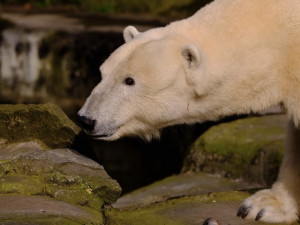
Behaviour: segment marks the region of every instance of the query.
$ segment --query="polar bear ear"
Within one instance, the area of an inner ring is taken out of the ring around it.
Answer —
[[[189,68],[193,69],[198,67],[200,65],[201,59],[201,55],[200,51],[195,45],[189,44],[184,46],[181,52],[181,54],[186,62]]]
[[[128,42],[132,40],[132,38],[133,40],[135,36],[139,34],[139,31],[133,26],[128,26],[124,29],[123,34],[123,35],[125,42]]]

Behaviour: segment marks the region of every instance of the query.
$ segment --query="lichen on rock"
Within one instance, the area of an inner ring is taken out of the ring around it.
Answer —
[[[121,189],[117,182],[109,177],[102,166],[91,160],[69,149],[57,149],[50,151],[43,150],[41,146],[33,142],[12,144],[0,149],[0,193],[5,194],[12,194],[49,196],[54,199],[63,201],[78,205],[83,205],[100,211],[105,203],[109,204],[115,202],[121,193]]]
[[[119,209],[123,209],[136,208],[151,204],[158,202],[162,202],[172,198],[176,198],[184,196],[192,196],[205,194],[211,192],[221,192],[233,190],[240,190],[248,188],[253,188],[257,186],[237,180],[232,180],[215,175],[206,174],[201,172],[197,173],[183,174],[175,175],[171,176],[139,189],[121,196],[113,206],[114,207]]]
[[[7,143],[25,142],[34,140],[42,143],[49,148],[59,148],[70,147],[76,136],[80,132],[80,128],[73,123],[58,106],[53,104],[27,105],[20,104],[18,105],[0,105],[0,138]]]
[[[109,176],[101,165],[69,148],[80,130],[63,112],[60,108],[52,104],[42,105],[0,105],[0,204],[4,203],[11,199],[7,213],[0,208],[0,224],[10,221],[12,225],[24,220],[28,224],[103,224],[101,212],[104,206],[115,202],[120,195],[121,189],[118,183]],[[20,206],[23,214],[14,209],[13,204],[21,200],[23,205],[17,205],[16,209]],[[38,207],[41,205],[45,206],[45,211],[40,213]],[[59,210],[51,207],[67,207],[69,211],[64,209]],[[56,222],[50,221],[54,216],[57,220]],[[78,212],[77,216],[70,209]]]
[[[236,217],[236,210],[245,198],[249,196],[249,192],[239,191],[230,191],[228,192],[212,193],[195,196],[180,197],[161,202],[155,203],[145,206],[133,209],[121,209],[107,208],[105,214],[110,224],[117,225],[133,224],[136,225],[154,225],[152,224],[161,225],[184,225],[197,224],[201,225],[207,218],[212,217],[217,219],[222,224],[256,225],[261,224],[259,225],[265,224],[260,222],[248,220],[243,220],[240,218]]]
[[[218,125],[211,128],[198,138],[191,147],[185,159],[182,172],[194,172],[201,171],[220,174],[226,177],[237,178],[243,178],[251,182],[256,182],[265,185],[269,185],[273,183],[276,177],[283,155],[285,132],[285,128],[287,120],[286,116],[282,115],[271,115],[267,116],[241,119],[231,122]]]

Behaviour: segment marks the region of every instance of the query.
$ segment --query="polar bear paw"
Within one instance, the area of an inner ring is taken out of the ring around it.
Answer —
[[[292,198],[288,191],[284,187],[283,185],[279,184],[273,186],[273,188],[260,191],[245,200],[243,204],[240,207],[238,211],[237,216],[242,218],[253,219],[271,223],[292,223],[298,220],[298,209],[296,201]]]

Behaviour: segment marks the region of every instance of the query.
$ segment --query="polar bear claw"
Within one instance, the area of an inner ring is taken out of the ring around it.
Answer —
[[[253,195],[245,200],[243,204],[240,207],[238,211],[237,216],[243,218],[258,220],[271,223],[276,223],[284,221],[290,223],[297,221],[299,219],[298,214],[298,209],[297,205],[295,201],[289,194],[285,189],[283,185],[277,185],[279,186],[273,185],[277,187],[275,187],[270,189],[262,190]]]

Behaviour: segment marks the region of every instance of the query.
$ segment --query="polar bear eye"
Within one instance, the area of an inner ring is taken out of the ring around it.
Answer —
[[[125,84],[130,86],[135,84],[135,82],[133,78],[129,77],[128,77],[126,78],[125,78],[124,82]]]

